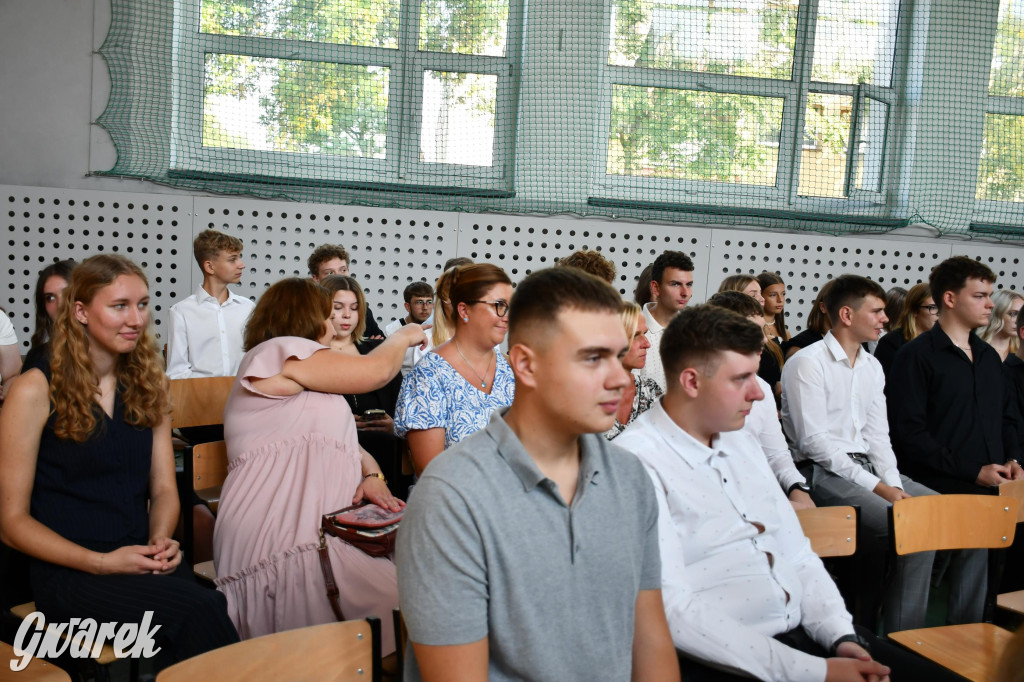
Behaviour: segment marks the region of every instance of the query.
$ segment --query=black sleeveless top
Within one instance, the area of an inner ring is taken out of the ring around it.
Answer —
[[[65,538],[94,551],[106,552],[125,545],[147,544],[149,539],[148,514],[149,480],[153,441],[152,429],[132,427],[123,421],[124,407],[119,390],[115,397],[113,418],[109,417],[97,406],[98,429],[84,444],[58,438],[54,432],[55,415],[50,415],[41,437],[31,502],[31,516]],[[49,381],[51,376],[48,362],[41,368]]]

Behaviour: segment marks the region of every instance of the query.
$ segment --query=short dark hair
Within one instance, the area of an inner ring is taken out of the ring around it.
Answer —
[[[443,267],[443,272],[457,266],[468,265],[474,264],[474,261],[468,257],[453,257],[446,261]]]
[[[537,324],[547,325],[555,322],[559,313],[566,309],[588,312],[607,312],[619,317],[623,304],[621,296],[610,284],[580,269],[571,267],[554,267],[533,272],[518,284],[510,302],[509,321],[509,345],[519,342],[515,339],[525,329]]]
[[[669,268],[673,268],[688,272],[694,271],[694,265],[690,257],[685,253],[678,251],[665,251],[655,259],[652,267],[651,280],[661,284],[665,269]]]
[[[244,335],[244,350],[247,352],[261,343],[277,337],[292,336],[318,341],[325,332],[324,322],[332,315],[332,293],[309,278],[290,277],[280,280],[267,289],[259,299],[246,325]]]
[[[716,292],[707,302],[708,304],[724,308],[737,313],[744,317],[763,316],[764,312],[760,304],[752,297],[740,291],[730,290]]]
[[[557,266],[576,267],[611,284],[615,281],[616,269],[615,265],[598,251],[592,250],[579,250],[559,260]]]
[[[968,279],[977,279],[994,284],[997,278],[995,274],[987,265],[966,256],[954,256],[945,260],[933,268],[929,277],[929,284],[931,289],[933,301],[942,311],[943,307],[942,299],[946,291],[958,292],[965,287]]]
[[[718,306],[705,304],[685,308],[675,315],[663,333],[659,350],[667,376],[676,377],[687,367],[699,367],[704,374],[711,374],[716,354],[725,351],[732,351],[748,355],[757,355],[761,353],[764,335],[762,329],[740,314]],[[670,387],[678,382],[670,378],[668,382]]]
[[[308,258],[307,264],[310,277],[318,277],[320,265],[336,258],[343,260],[347,264],[351,265],[349,253],[343,246],[334,244],[324,244],[317,247]]]
[[[403,292],[403,298],[406,303],[409,303],[414,297],[423,296],[433,297],[433,288],[427,282],[421,281],[417,281],[408,285]]]
[[[867,278],[858,275],[844,274],[834,279],[831,287],[824,299],[825,308],[832,326],[836,326],[840,309],[846,306],[859,307],[864,298],[868,296],[875,296],[884,304],[886,300],[885,290],[877,283]]]
[[[651,301],[650,285],[652,280],[653,263],[646,266],[639,276],[634,291],[634,301],[642,307],[647,303]]]

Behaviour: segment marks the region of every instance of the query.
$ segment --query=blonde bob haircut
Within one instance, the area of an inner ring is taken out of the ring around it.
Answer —
[[[121,276],[137,277],[148,287],[148,280],[140,267],[124,256],[113,254],[101,254],[89,258],[74,268],[55,322],[51,349],[50,412],[55,415],[54,430],[57,437],[81,443],[97,433],[102,424],[99,418],[102,413],[96,401],[99,380],[89,352],[91,343],[87,327],[75,317],[75,302],[89,305],[98,293]],[[147,322],[131,352],[119,355],[115,370],[124,410],[124,422],[139,428],[156,428],[170,411],[169,386],[159,351]]]
[[[247,323],[244,336],[244,348],[247,353],[258,345],[273,338],[293,336],[318,342],[324,335],[333,307],[331,296],[326,289],[310,279],[293,277],[280,280],[267,289],[260,298]]]
[[[350,276],[340,275],[331,275],[321,280],[320,285],[327,290],[330,295],[333,309],[333,301],[335,294],[339,291],[349,291],[355,294],[358,310],[358,321],[352,331],[353,340],[357,345],[365,340],[366,320],[366,301],[362,288],[355,279]]]

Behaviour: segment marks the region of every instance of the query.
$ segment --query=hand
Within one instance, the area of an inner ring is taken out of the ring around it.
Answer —
[[[837,649],[837,656],[826,660],[827,667],[826,682],[889,682],[890,668],[872,660],[869,654],[861,647],[853,642],[843,642]]]
[[[367,337],[368,339],[373,340],[382,340],[386,337],[380,334],[379,334]]]
[[[385,482],[376,477],[373,476],[363,479],[352,500],[354,505],[366,500],[391,511],[396,512],[404,508],[405,503],[392,495]]]
[[[979,472],[976,481],[977,485],[989,487],[992,486],[997,486],[1011,479],[1012,474],[1010,466],[994,463],[983,466]]]
[[[160,551],[155,545],[127,545],[108,553],[99,554],[99,559],[94,572],[99,575],[125,574],[130,575],[139,575],[158,572],[163,569],[164,562],[151,558]]]
[[[165,574],[172,573],[179,566],[183,559],[183,554],[180,549],[180,543],[176,540],[165,537],[160,537],[152,540],[150,546],[155,547],[157,551],[152,558],[163,563],[166,566],[160,570],[154,571],[155,574]]]
[[[403,326],[392,335],[401,337],[406,341],[409,347],[418,347],[422,350],[426,349],[428,344],[428,340],[422,326],[416,324],[410,323]]]
[[[794,489],[789,495],[789,499],[792,505],[795,510],[815,508],[815,504],[808,493],[798,489]]]
[[[362,432],[378,432],[382,433],[393,434],[394,430],[394,423],[393,418],[389,415],[385,414],[374,418],[367,418],[360,415],[355,416],[356,429]]]
[[[1018,463],[1014,462],[1010,462],[1006,465],[1011,469],[1011,476],[1012,480],[1019,480],[1024,479],[1024,469]]]
[[[901,489],[896,487],[890,486],[880,481],[879,482],[872,491],[890,503],[893,503],[898,500],[913,497]]]

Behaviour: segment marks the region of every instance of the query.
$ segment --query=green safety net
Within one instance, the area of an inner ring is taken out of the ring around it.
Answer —
[[[111,99],[98,121],[110,134],[119,152],[115,166],[102,174],[137,177],[196,191],[320,202],[444,210],[591,215],[687,223],[753,225],[833,233],[888,231],[911,224],[929,225],[938,233],[1015,238],[1024,228],[1024,0],[977,3],[893,0],[433,0],[111,0],[112,24],[100,51],[111,74]]]

